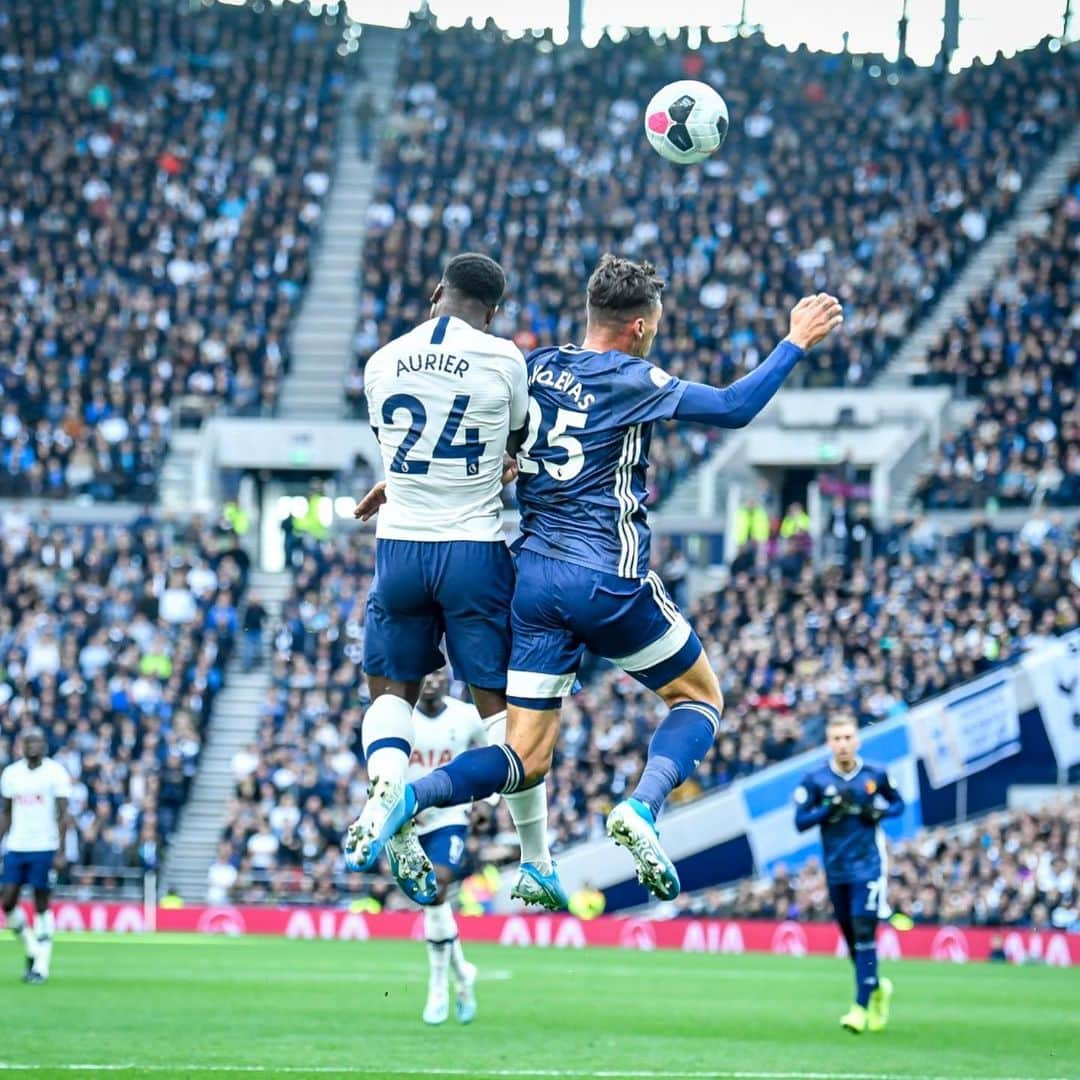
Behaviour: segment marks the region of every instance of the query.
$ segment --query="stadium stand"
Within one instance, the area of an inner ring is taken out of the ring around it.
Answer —
[[[925,506],[937,509],[980,508],[992,501],[1002,506],[1030,505],[1071,506],[1080,504],[1080,411],[1077,404],[1080,390],[1078,292],[1075,270],[1080,242],[1080,171],[1075,171],[1057,205],[1049,212],[1044,231],[1023,235],[1006,272],[998,277],[990,290],[976,297],[931,351],[925,383],[950,384],[982,398],[972,425],[944,441],[915,493]]]
[[[333,899],[339,891],[387,893],[387,884],[345,875],[338,847],[343,832],[366,793],[366,775],[360,761],[360,724],[366,691],[361,667],[364,605],[374,567],[374,540],[370,534],[355,532],[328,542],[305,534],[295,538],[293,592],[283,605],[281,623],[274,633],[270,688],[259,713],[256,744],[239,752],[232,763],[238,786],[228,809],[224,838],[229,857],[210,873],[221,875],[226,864],[237,872],[228,894],[251,901],[274,896],[316,900]]]
[[[888,865],[890,907],[916,922],[1067,929],[1080,929],[1080,880],[1076,869],[1080,852],[1080,796],[1065,797],[1036,811],[1004,811],[952,828],[926,829],[909,841],[891,844]],[[674,906],[677,916],[704,915],[831,921],[833,917],[824,872],[815,858],[793,874],[780,869],[771,880],[743,881],[734,889],[712,889],[678,898]]]
[[[262,12],[216,4],[204,10],[179,2],[146,4],[135,0],[81,0],[58,6],[11,0],[0,14],[0,131],[6,164],[0,189],[0,496],[91,497],[96,500],[152,500],[171,428],[222,408],[241,415],[272,415],[288,357],[288,330],[305,285],[332,164],[332,142],[343,80],[335,50],[341,32],[292,4]]]
[[[650,257],[669,280],[669,312],[656,359],[674,374],[725,383],[755,364],[786,331],[785,313],[791,301],[828,283],[848,307],[845,333],[806,363],[809,385],[865,385],[993,227],[1011,214],[1026,180],[1078,118],[1074,50],[1045,63],[1045,47],[950,77],[912,70],[890,79],[868,59],[782,51],[753,36],[692,52],[636,34],[623,44],[606,43],[573,58],[535,40],[509,41],[490,31],[426,29],[413,34],[403,52],[401,88],[384,154],[380,188],[370,208],[355,347],[361,369],[347,393],[362,414],[362,364],[377,346],[425,317],[427,297],[447,252],[474,247],[499,256],[510,273],[511,293],[495,328],[525,349],[580,336],[583,283],[602,250]],[[658,174],[649,151],[628,138],[653,87],[679,77],[700,77],[722,89],[738,122],[721,155],[697,171]],[[671,428],[653,446],[657,494],[664,494],[710,446],[705,432]],[[828,131],[828,154],[804,153]],[[504,107],[508,90],[517,103],[511,112]]]
[[[23,727],[34,722],[46,729],[50,752],[75,780],[70,807],[75,826],[68,835],[69,885],[78,890],[113,887],[159,864],[161,847],[172,831],[198,765],[204,731],[237,634],[237,608],[246,582],[248,559],[229,532],[195,520],[184,526],[143,516],[128,526],[60,526],[9,505],[0,522],[0,769],[12,759],[15,735]]]
[[[727,704],[721,737],[697,774],[675,796],[686,801],[821,742],[827,717],[848,710],[864,724],[899,714],[918,702],[1018,657],[1025,648],[1080,625],[1080,531],[1038,518],[1020,534],[997,533],[981,522],[949,537],[935,535],[924,521],[907,521],[871,538],[878,553],[865,562],[855,548],[847,560],[815,570],[805,546],[791,540],[779,556],[773,543],[743,553],[729,584],[690,607],[690,616],[720,674]],[[344,874],[338,843],[367,791],[358,733],[366,698],[361,668],[363,606],[373,567],[373,544],[366,532],[332,541],[304,538],[304,556],[274,644],[273,685],[260,715],[258,744],[237,756],[237,788],[224,836],[237,877],[232,894],[249,899],[278,895],[301,899],[332,897],[340,890],[388,899],[384,884]],[[550,791],[550,827],[557,847],[600,836],[610,803],[632,786],[643,765],[649,737],[664,712],[654,698],[621,672],[594,661],[583,692],[568,700]],[[478,862],[514,858],[513,829],[504,805],[491,814],[483,810],[469,845]]]

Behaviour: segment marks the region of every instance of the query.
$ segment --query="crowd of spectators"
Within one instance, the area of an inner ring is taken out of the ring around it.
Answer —
[[[930,828],[905,841],[889,845],[887,900],[892,909],[918,923],[944,922],[955,925],[1020,926],[1041,929],[1080,929],[1080,797],[1075,794],[1033,811],[1002,811],[955,828]],[[678,898],[674,906],[674,915],[831,921],[833,915],[821,862],[811,859],[794,875],[779,867],[771,879],[747,880],[732,889],[716,888]]]
[[[237,633],[237,607],[247,576],[248,558],[228,532],[194,521],[185,527],[143,516],[129,526],[61,526],[10,505],[0,513],[0,769],[12,761],[19,729],[34,723],[45,728],[49,752],[74,779],[69,807],[75,825],[68,834],[66,883],[77,889],[118,885],[133,872],[156,868],[197,769],[205,727]]]
[[[256,742],[238,753],[233,762],[237,789],[227,811],[227,824],[217,862],[211,870],[211,899],[231,897],[255,901],[276,895],[325,902],[336,898],[341,890],[386,892],[385,884],[345,874],[339,848],[340,838],[366,796],[366,774],[363,769],[360,730],[363,708],[368,702],[362,666],[364,605],[374,567],[374,539],[369,533],[355,532],[329,540],[306,534],[293,537],[294,582],[272,640],[270,689],[259,711]]]
[[[1039,516],[1018,535],[997,533],[983,521],[951,537],[941,537],[927,521],[902,522],[852,549],[849,559],[815,568],[799,536],[790,537],[778,559],[770,544],[748,545],[733,566],[729,583],[690,606],[688,613],[722,681],[726,704],[721,736],[695,776],[676,795],[688,800],[821,742],[826,718],[846,709],[863,724],[897,715],[932,695],[1017,658],[1023,650],[1080,624],[1080,531]],[[374,548],[367,532],[331,540],[304,539],[304,557],[275,642],[272,687],[260,715],[257,743],[236,756],[237,786],[216,874],[227,895],[253,900],[275,895],[327,900],[344,892],[386,895],[385,885],[344,873],[339,847],[341,834],[358,812],[367,791],[359,735],[367,694],[362,672],[363,606],[371,579]],[[556,847],[602,836],[607,809],[633,785],[644,763],[649,738],[665,712],[657,699],[615,668],[594,659],[583,673],[586,688],[564,704],[562,734],[550,783],[550,832]],[[513,828],[503,805],[491,812],[481,807],[469,848],[478,863],[514,858]],[[679,564],[670,555],[658,569]]]
[[[1060,200],[1043,218],[1038,229],[1021,237],[1007,269],[996,277],[992,287],[976,297],[931,350],[924,382],[950,384],[981,399],[972,424],[943,441],[916,494],[931,508],[971,508],[994,502],[1002,506],[1030,505],[1033,501],[1053,506],[1080,505],[1080,282],[1075,271],[1080,253],[1080,170],[1074,171]]]
[[[379,186],[369,210],[355,348],[360,366],[347,392],[362,412],[363,363],[379,344],[426,318],[428,296],[448,252],[474,248],[495,254],[508,270],[511,290],[493,328],[523,347],[581,339],[584,282],[603,250],[652,260],[669,283],[665,323],[656,348],[656,360],[676,375],[723,384],[754,366],[786,332],[788,306],[802,294],[828,288],[846,303],[846,327],[806,361],[797,377],[812,385],[865,385],[992,227],[1011,214],[1023,184],[1077,119],[1076,50],[1042,47],[952,76],[911,68],[897,72],[869,57],[785,52],[755,36],[689,50],[682,41],[659,43],[643,32],[575,54],[529,38],[514,43],[487,29],[436,30],[419,25],[402,50],[400,88],[385,144]],[[683,77],[705,79],[726,95],[733,126],[722,152],[699,168],[680,170],[656,158],[641,135],[641,109],[658,85]],[[671,428],[652,444],[657,494],[663,494],[709,447],[705,431]]]
[[[97,500],[151,500],[172,426],[222,406],[241,415],[272,414],[288,359],[288,331],[306,282],[332,164],[334,127],[344,83],[337,52],[341,29],[295,5],[194,5],[186,0],[76,0],[58,5],[11,0],[0,11],[0,139],[5,165],[0,178],[0,496],[92,497]]]

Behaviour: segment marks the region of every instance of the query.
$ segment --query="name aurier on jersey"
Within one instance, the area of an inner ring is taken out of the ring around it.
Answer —
[[[582,385],[573,376],[571,372],[565,370],[557,376],[548,366],[537,365],[533,372],[529,381],[531,385],[540,385],[562,392],[573,400],[582,409],[589,409],[595,401],[595,395],[584,392]]]
[[[468,361],[452,354],[438,353],[427,353],[399,357],[397,361],[396,377],[410,372],[431,371],[438,371],[454,375],[460,378],[468,371],[469,365]]]

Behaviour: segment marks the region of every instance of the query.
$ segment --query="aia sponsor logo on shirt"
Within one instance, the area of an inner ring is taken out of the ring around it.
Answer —
[[[410,759],[410,765],[416,765],[430,769],[438,768],[449,763],[453,758],[453,754],[449,748],[425,750],[414,746],[411,752]]]
[[[37,792],[33,793],[24,793],[15,795],[15,801],[18,805],[25,806],[43,805],[45,801],[45,797],[42,793]]]

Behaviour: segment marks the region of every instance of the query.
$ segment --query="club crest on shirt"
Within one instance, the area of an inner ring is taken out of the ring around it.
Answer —
[[[877,791],[877,785],[874,779],[868,779],[865,783],[865,790],[868,795],[874,795]]]

